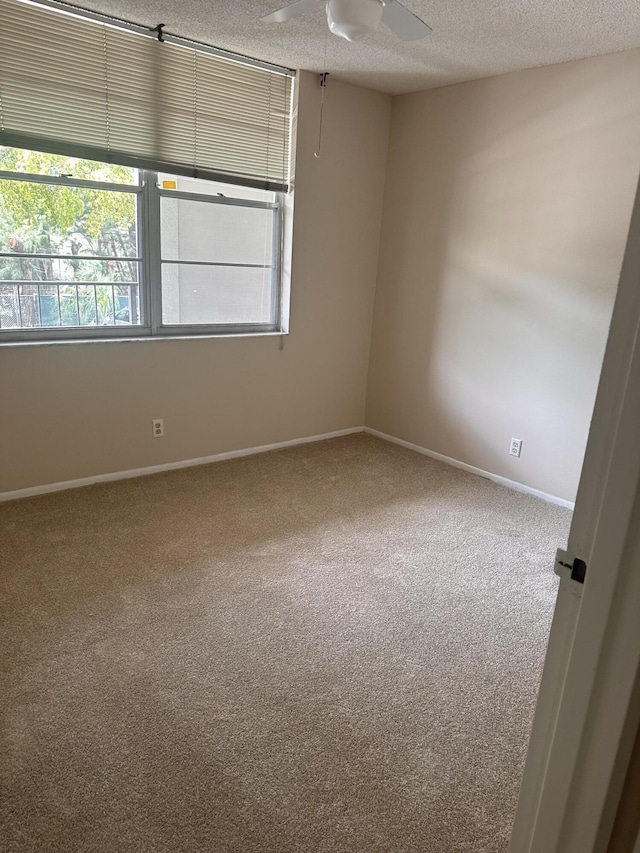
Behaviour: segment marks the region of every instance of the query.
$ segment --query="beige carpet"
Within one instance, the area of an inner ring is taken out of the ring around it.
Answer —
[[[189,853],[308,853],[505,853],[555,596],[553,553],[565,541],[570,513],[368,436],[358,435],[238,460],[5,504],[0,507],[1,558],[2,852]]]

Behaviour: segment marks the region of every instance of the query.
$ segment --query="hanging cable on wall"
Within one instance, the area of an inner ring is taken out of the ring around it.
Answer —
[[[321,156],[322,137],[323,127],[323,115],[325,94],[328,72],[325,70],[319,75],[320,80],[321,92],[319,119],[318,144],[313,156],[318,160]],[[327,68],[327,55],[329,36],[328,28],[325,32],[322,67],[323,69]]]
[[[324,101],[328,72],[324,72],[320,74],[321,98],[320,106],[319,127],[318,145],[313,157],[319,159],[321,156],[322,137],[323,123],[323,119]]]

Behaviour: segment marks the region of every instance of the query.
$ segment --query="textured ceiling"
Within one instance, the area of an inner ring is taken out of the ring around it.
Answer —
[[[297,69],[328,70],[339,79],[393,94],[420,90],[530,67],[551,64],[640,46],[640,0],[406,0],[405,5],[433,28],[432,35],[418,42],[403,42],[384,27],[367,39],[352,45],[328,33],[323,5],[308,15],[285,24],[265,24],[260,17],[281,7],[291,0],[87,0],[80,0],[77,5],[146,25],[164,22],[168,32]]]

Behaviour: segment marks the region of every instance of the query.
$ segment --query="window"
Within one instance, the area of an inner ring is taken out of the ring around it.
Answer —
[[[149,181],[151,194],[157,188],[160,204],[161,326],[205,326],[222,329],[228,325],[250,330],[252,326],[275,330],[279,323],[279,306],[280,202],[278,193],[227,186],[186,178],[155,176]]]
[[[286,323],[281,278],[282,211],[290,183],[294,72],[287,69],[183,39],[173,34],[72,7],[18,0],[0,0],[0,342],[16,341],[265,332],[283,331]]]
[[[0,147],[0,341],[278,331],[282,328],[280,258],[282,193],[13,148]]]

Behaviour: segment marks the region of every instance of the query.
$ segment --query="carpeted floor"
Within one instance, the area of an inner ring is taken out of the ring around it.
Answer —
[[[571,513],[363,434],[222,463],[0,505],[2,730],[0,847],[4,853],[132,853],[505,853],[555,596],[553,555],[566,538]]]

